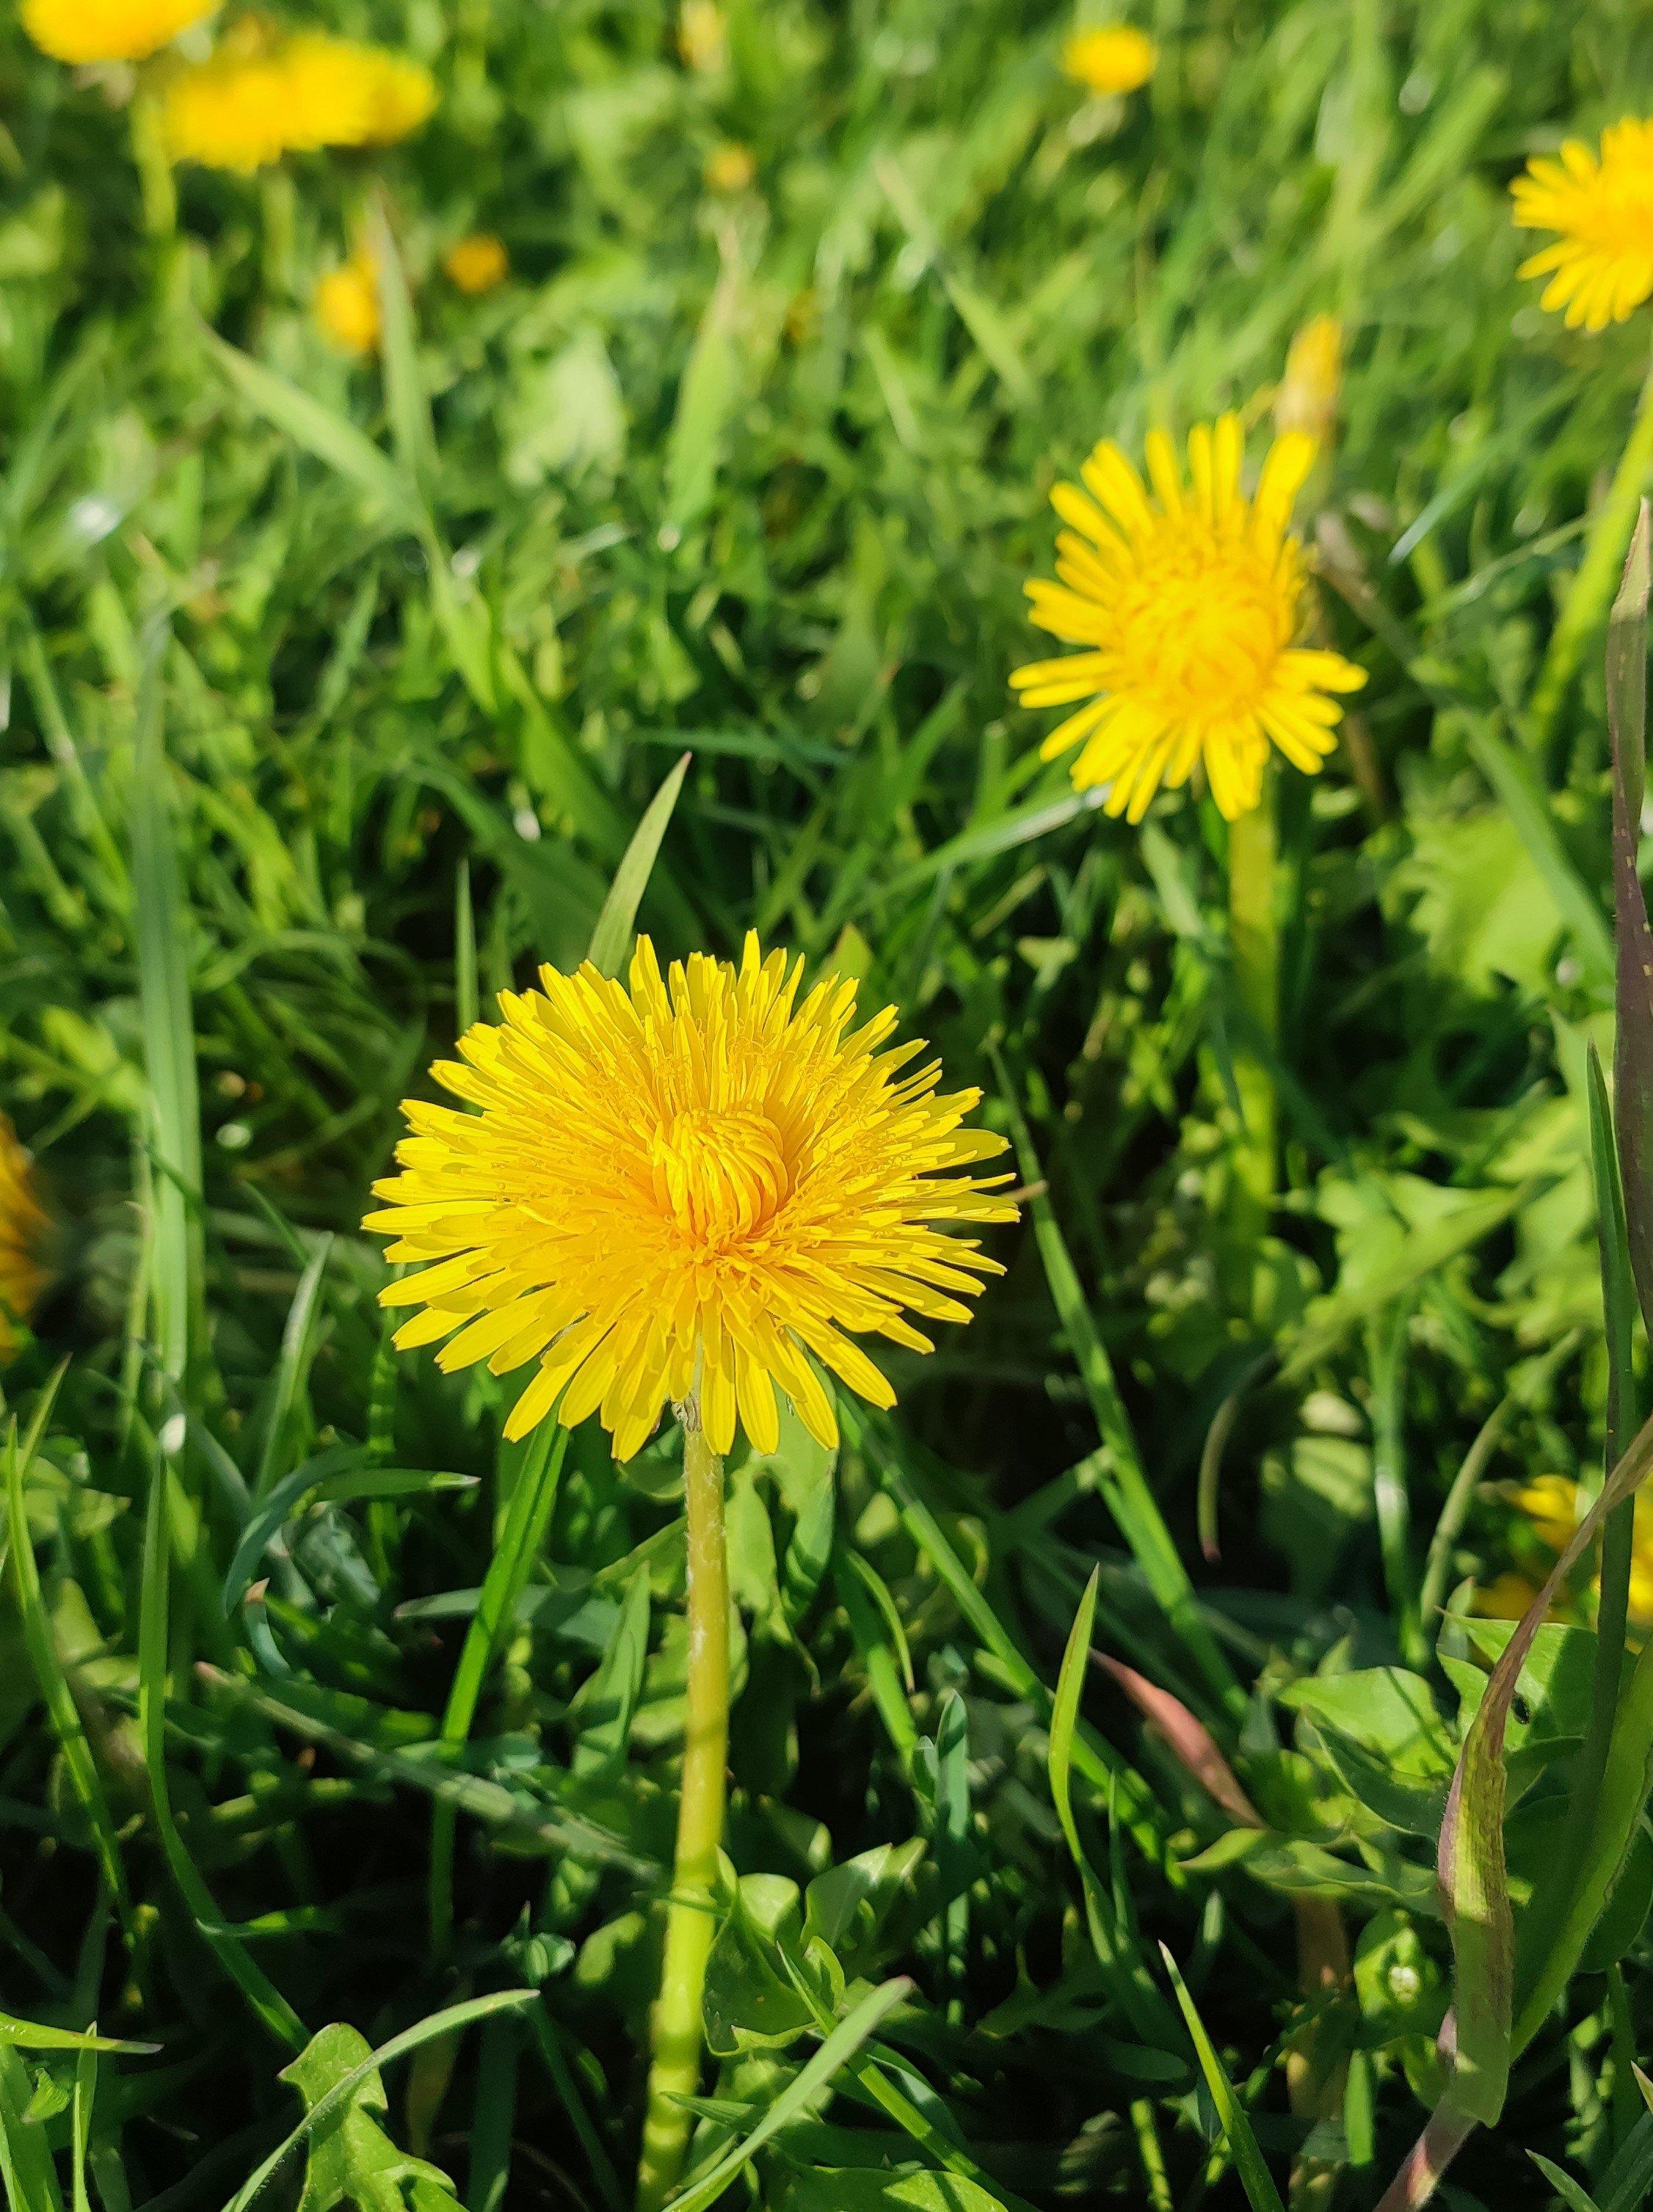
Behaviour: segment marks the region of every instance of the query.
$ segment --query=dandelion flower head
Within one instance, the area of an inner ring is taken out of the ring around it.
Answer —
[[[410,58],[379,47],[307,31],[286,40],[282,53],[292,99],[287,142],[295,150],[390,144],[410,134],[426,121],[435,106],[435,85],[429,72]]]
[[[707,188],[717,193],[732,194],[744,191],[752,184],[757,173],[757,163],[749,148],[737,142],[726,142],[714,148],[707,157],[702,172]]]
[[[37,1255],[47,1220],[36,1196],[29,1155],[19,1141],[9,1121],[0,1114],[0,1358],[15,1350],[19,1340],[17,1325],[27,1319],[44,1285],[45,1275]]]
[[[684,0],[678,17],[677,47],[684,64],[698,74],[715,74],[724,67],[728,58],[728,34],[726,16],[717,0]]]
[[[159,51],[187,27],[213,11],[219,0],[21,0],[20,13],[24,29],[37,48],[63,63],[79,65],[142,59]]]
[[[460,239],[449,249],[441,264],[445,274],[458,290],[470,296],[480,296],[497,288],[509,274],[510,264],[506,246],[496,235],[478,232]]]
[[[1536,1477],[1514,1492],[1510,1502],[1522,1513],[1543,1547],[1558,1556],[1568,1548],[1585,1509],[1577,1483],[1565,1476],[1547,1474]],[[1631,1618],[1644,1623],[1653,1621],[1653,1497],[1642,1490],[1636,1492],[1628,1599]]]
[[[382,1304],[424,1308],[397,1333],[401,1347],[447,1338],[438,1364],[453,1370],[486,1358],[495,1375],[539,1363],[505,1425],[507,1437],[524,1436],[556,1407],[568,1427],[597,1411],[622,1460],[641,1448],[666,1401],[698,1389],[704,1430],[717,1452],[730,1449],[738,1423],[758,1450],[776,1446],[779,1390],[823,1445],[836,1440],[835,1410],[811,1358],[876,1406],[894,1402],[888,1380],[850,1334],[871,1334],[920,1353],[933,1347],[909,1319],[962,1322],[995,1261],[933,1224],[977,1225],[1015,1218],[999,1177],[967,1172],[1005,1150],[1000,1137],[963,1126],[980,1092],[937,1093],[938,1062],[919,1062],[921,1043],[885,1048],[897,1019],[890,1007],[854,1028],[855,984],[830,975],[800,997],[802,965],[747,937],[739,966],[698,953],[663,977],[648,938],[638,939],[626,986],[586,964],[569,976],[544,967],[539,991],[501,994],[501,1024],[477,1024],[434,1075],[475,1113],[410,1101],[398,1175],[374,1188],[388,1206],[364,1224],[395,1237],[386,1257],[421,1269],[381,1291]]]
[[[1299,431],[1322,445],[1328,443],[1335,424],[1340,390],[1344,343],[1343,326],[1337,317],[1325,313],[1314,317],[1294,335],[1288,350],[1285,374],[1276,395],[1274,407],[1275,427],[1281,434]]]
[[[1626,318],[1653,293],[1653,122],[1627,118],[1603,131],[1599,155],[1577,139],[1564,143],[1558,157],[1534,157],[1511,186],[1516,226],[1559,233],[1557,241],[1527,258],[1517,272],[1523,276],[1550,276],[1541,302],[1545,308],[1564,310],[1566,325],[1595,332]]]
[[[382,332],[382,313],[374,263],[370,256],[359,251],[350,260],[325,274],[317,283],[312,303],[316,320],[328,339],[343,352],[362,356],[377,349]]]
[[[249,173],[291,152],[385,144],[410,133],[426,119],[436,102],[435,82],[422,65],[392,52],[308,31],[280,38],[256,16],[239,22],[207,60],[181,70],[167,82],[162,95],[162,127],[170,156],[223,169]]]
[[[1082,651],[1015,670],[1010,680],[1029,708],[1080,704],[1043,742],[1046,759],[1080,748],[1071,771],[1076,788],[1107,787],[1106,811],[1139,822],[1158,787],[1182,786],[1201,762],[1218,809],[1231,820],[1257,805],[1270,744],[1306,774],[1318,771],[1343,710],[1334,694],[1359,688],[1365,672],[1334,652],[1297,645],[1305,586],[1300,546],[1288,530],[1292,501],[1315,453],[1313,440],[1296,433],[1274,443],[1252,497],[1242,491],[1243,431],[1232,413],[1189,434],[1186,484],[1170,438],[1156,430],[1146,440],[1148,485],[1115,443],[1099,442],[1080,471],[1084,488],[1060,483],[1050,496],[1065,528],[1057,537],[1057,580],[1029,583],[1033,623]]]
[[[1064,74],[1071,80],[1100,94],[1121,95],[1136,90],[1149,81],[1157,67],[1158,53],[1153,40],[1134,27],[1116,24],[1080,31],[1064,41],[1060,61]]]

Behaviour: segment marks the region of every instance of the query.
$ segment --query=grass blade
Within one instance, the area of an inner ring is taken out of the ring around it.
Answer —
[[[1650,514],[1644,500],[1610,622],[1607,653],[1607,688],[1613,776],[1613,866],[1616,949],[1614,1103],[1630,1255],[1644,1322],[1653,1328],[1653,935],[1637,865],[1645,777],[1645,692],[1650,589]]]
[[[866,2043],[909,1993],[913,1984],[902,1978],[884,1983],[865,1996],[770,2104],[754,2129],[705,2174],[672,2200],[672,2212],[707,2212],[765,2144],[793,2119],[814,2105],[820,2092]]]
[[[247,404],[269,423],[374,499],[392,523],[404,529],[416,529],[419,520],[417,499],[411,483],[386,455],[348,420],[203,325],[201,336],[208,352]]]
[[[461,1745],[469,1735],[485,1676],[501,1634],[512,1620],[542,1546],[555,1501],[569,1433],[551,1414],[534,1431],[483,1583],[477,1609],[469,1624],[443,1715],[440,1739],[446,1745]],[[452,1871],[456,1814],[453,1805],[441,1802],[434,1808],[428,1895],[432,1938],[439,1951],[446,1948],[453,1922]]]
[[[1170,1952],[1162,1943],[1161,1953],[1223,2128],[1234,2163],[1253,2212],[1285,2212],[1260,2150],[1251,2124],[1215,2050]]]
[[[692,756],[685,750],[665,778],[644,814],[619,865],[593,933],[588,957],[605,977],[618,975],[632,941],[637,914]]]
[[[70,1780],[87,1816],[100,1865],[125,1925],[130,1929],[131,1907],[115,1825],[74,1695],[63,1668],[43,1595],[27,1516],[24,1492],[25,1476],[44,1430],[64,1369],[42,1395],[27,1438],[20,1443],[15,1421],[10,1424],[5,1447],[4,1482],[13,1575],[27,1650]],[[0,2023],[0,2042],[24,2040]]]
[[[198,1229],[191,1218],[202,1189],[199,1106],[188,962],[189,924],[179,874],[174,831],[167,797],[168,774],[161,729],[161,681],[168,631],[156,623],[146,637],[137,705],[131,819],[131,872],[145,1063],[153,1103],[155,1179],[153,1199],[153,1287],[161,1370],[175,1382],[184,1376],[189,1355],[193,1306],[199,1279]]]

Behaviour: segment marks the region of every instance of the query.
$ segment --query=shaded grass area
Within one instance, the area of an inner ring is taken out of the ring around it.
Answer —
[[[778,1453],[731,1464],[732,1571],[739,1632],[728,1853],[744,1890],[714,1995],[727,2045],[698,2145],[708,2165],[797,2086],[820,2027],[784,1966],[816,1941],[842,1969],[842,2013],[898,1974],[911,1980],[864,2049],[906,2118],[858,2073],[792,2110],[756,2166],[760,2202],[1133,2203],[1243,2199],[1155,1946],[1163,1941],[1281,2174],[1323,2160],[1347,2204],[1371,2203],[1422,2124],[1449,1951],[1431,1899],[1460,1674],[1445,1672],[1419,1601],[1432,1533],[1466,1453],[1507,1398],[1495,1483],[1600,1466],[1605,1393],[1584,1047],[1607,1042],[1608,777],[1597,643],[1536,757],[1521,735],[1585,516],[1628,428],[1646,334],[1567,336],[1516,277],[1505,185],[1528,153],[1609,119],[1648,82],[1651,36],[1634,10],[1159,2],[1152,86],[1116,109],[1061,80],[1066,17],[918,5],[730,6],[721,69],[685,67],[664,12],[584,4],[337,9],[429,60],[445,88],[420,139],[350,161],[179,182],[177,228],[145,233],[125,114],[6,32],[0,60],[0,1083],[58,1221],[54,1286],[7,1404],[26,1427],[70,1361],[20,1486],[39,1602],[0,1618],[0,1996],[27,2018],[156,2043],[100,2065],[87,2167],[106,2211],[227,2200],[298,2120],[277,2075],[310,2034],[349,2022],[376,2046],[445,2006],[538,1990],[388,2073],[385,2127],[452,2175],[470,2210],[628,2202],[681,1735],[684,1662],[677,1439],[617,1469],[589,1426],[570,1443],[539,1541],[533,1447],[499,1442],[512,1387],[392,1358],[356,1224],[429,1059],[538,961],[580,958],[642,809],[684,750],[692,757],[640,918],[673,955],[753,929],[864,981],[980,1085],[1050,1228],[1003,1232],[1008,1270],[967,1337],[898,1355],[896,1415],[848,1417],[836,1465],[789,1425]],[[1048,486],[1103,434],[1244,412],[1259,446],[1291,333],[1311,312],[1343,318],[1351,349],[1334,453],[1303,504],[1322,623],[1370,672],[1344,746],[1319,781],[1283,781],[1279,907],[1283,1182],[1267,1234],[1238,1231],[1223,825],[1206,799],[1173,794],[1139,834],[1073,794],[1005,684],[1027,657],[1022,581],[1048,567]],[[1630,2130],[1627,2058],[1649,2005],[1637,1892],[1517,2073],[1510,2119],[1465,2151],[1461,2202],[1538,2202],[1528,2147],[1595,2178]],[[1212,1731],[1262,1830],[1226,1809],[1094,1668],[1072,1753],[1081,1876],[1051,1790],[1052,1692],[1086,1579],[1100,1567],[1097,1648],[1175,1694]],[[331,354],[309,313],[315,276],[375,224],[393,240],[412,321],[379,363]],[[1439,1555],[1452,1604],[1440,1655],[1492,1657],[1467,1585],[1548,1564],[1526,1522],[1480,1488]],[[1232,1398],[1219,1559],[1179,1622],[1119,1482],[1133,1455],[1185,1563],[1199,1559],[1197,1474],[1212,1421]],[[441,1741],[453,1671],[493,1561],[519,1565],[471,1723]],[[27,2101],[70,2172],[73,2057],[0,2076],[9,2129]],[[460,232],[497,230],[515,271],[468,302],[443,285],[440,253]],[[955,2196],[887,2199],[834,2176],[958,2157]],[[1565,1767],[1512,1814],[1517,1881],[1544,1869]],[[1333,1909],[1355,1959],[1323,1992],[1300,1899]],[[732,195],[702,187],[726,138],[751,147],[756,180]],[[451,1898],[430,1877],[432,1822],[455,1822]]]

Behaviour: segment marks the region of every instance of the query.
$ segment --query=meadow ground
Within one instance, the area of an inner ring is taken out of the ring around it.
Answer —
[[[435,112],[393,145],[290,153],[242,173],[165,158],[155,102],[214,32],[158,60],[74,68],[0,28],[0,1103],[33,1155],[46,1267],[12,1350],[0,1685],[0,2158],[16,2212],[185,2212],[225,2204],[621,2210],[632,2202],[683,1754],[689,1645],[678,1425],[618,1465],[600,1421],[502,1440],[519,1382],[390,1346],[383,1239],[360,1225],[430,1063],[540,963],[623,965],[634,916],[667,957],[782,945],[896,1010],[1012,1145],[1022,1212],[980,1233],[1006,1271],[929,1356],[885,1344],[893,1412],[840,1389],[836,1450],[782,1407],[775,1448],[729,1453],[730,1798],[685,2212],[721,2199],[791,2212],[1376,2205],[1423,2130],[1451,2205],[1633,2208],[1653,2191],[1653,2127],[1633,2062],[1653,2045],[1653,1843],[1641,1820],[1653,1685],[1630,1662],[1653,1615],[1653,1547],[1620,1511],[1601,1587],[1577,1564],[1519,1672],[1487,1674],[1644,1410],[1650,1043],[1633,905],[1642,635],[1620,622],[1620,1179],[1590,1048],[1613,1064],[1615,959],[1606,619],[1646,465],[1648,307],[1593,334],[1542,308],[1508,189],[1528,160],[1653,106],[1653,22],[1635,0],[1152,0],[1154,73],[1128,94],[1094,94],[1059,65],[1072,16],[1038,0],[283,1],[282,20],[379,40],[429,69]],[[1127,824],[1076,788],[1008,677],[1047,652],[1022,588],[1052,566],[1050,491],[1092,448],[1239,414],[1255,480],[1294,333],[1321,314],[1343,334],[1297,508],[1315,640],[1366,674],[1320,775],[1280,763],[1237,830],[1198,778]],[[472,234],[501,240],[508,266],[448,262]],[[1436,1843],[1460,1753],[1446,1903]]]

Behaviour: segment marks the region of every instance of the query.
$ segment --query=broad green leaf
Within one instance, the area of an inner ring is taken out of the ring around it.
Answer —
[[[405,2212],[404,2190],[421,2180],[452,2201],[453,2184],[440,2168],[404,2154],[386,2133],[377,2116],[388,2111],[388,2101],[372,2048],[356,2028],[337,2022],[319,2030],[279,2076],[298,2088],[309,2118],[306,2168],[297,2212],[331,2212],[340,2205],[353,2206],[356,2212]]]
[[[950,2173],[917,2172],[897,2174],[874,2169],[823,2168],[794,2177],[781,2201],[780,2212],[1002,2212],[1002,2199],[966,2177]]]

